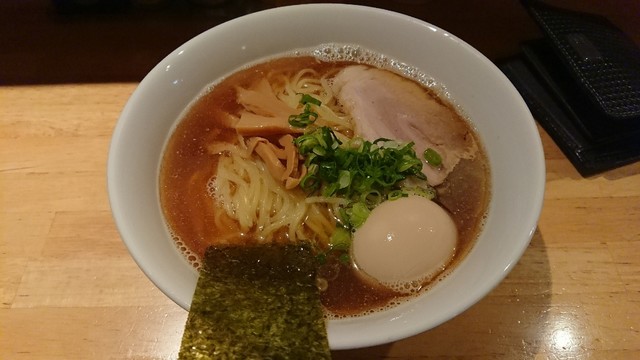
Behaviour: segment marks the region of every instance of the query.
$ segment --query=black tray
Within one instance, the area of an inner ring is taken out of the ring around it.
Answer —
[[[522,53],[517,57],[500,61],[496,63],[513,83],[525,100],[536,119],[550,135],[582,175],[589,176],[640,160],[640,49],[618,29],[605,19],[599,16],[559,9],[537,2],[525,2],[526,6],[545,34],[545,38],[522,44]]]

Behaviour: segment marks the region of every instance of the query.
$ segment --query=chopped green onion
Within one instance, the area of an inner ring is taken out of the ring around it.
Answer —
[[[382,138],[371,142],[357,136],[343,144],[329,127],[317,127],[296,138],[294,142],[307,167],[307,173],[300,182],[300,187],[309,193],[315,193],[327,197],[340,197],[349,201],[343,206],[346,210],[340,212],[341,222],[349,229],[354,229],[361,225],[369,212],[383,201],[398,198],[406,195],[399,186],[400,182],[410,177],[423,181],[427,179],[422,172],[422,162],[416,155],[413,142],[405,143]]]
[[[311,129],[293,141],[303,159],[308,172],[301,180],[299,186],[308,193],[329,197],[339,197],[345,199],[345,203],[339,206],[337,215],[339,227],[330,239],[331,250],[347,251],[350,245],[353,230],[361,226],[367,219],[372,209],[387,200],[393,200],[413,194],[427,197],[431,199],[435,198],[435,190],[426,183],[426,177],[422,172],[423,163],[416,154],[413,141],[406,143],[389,139],[381,138],[372,142],[357,136],[345,142],[340,141],[331,128],[324,126]],[[308,94],[301,94],[300,104],[304,105],[303,112],[298,115],[292,115],[289,120],[292,126],[306,127],[314,122],[318,116],[313,107],[322,105],[321,101]],[[434,149],[428,149],[422,154],[431,166],[439,166],[443,159]],[[400,185],[409,178],[417,179],[416,188],[405,189]],[[347,261],[349,254],[343,254]]]
[[[321,146],[316,146],[311,150],[317,155],[322,156],[326,155],[326,149]]]
[[[407,197],[409,195],[401,190],[394,190],[388,193],[388,200],[395,200],[403,197]]]
[[[351,183],[351,172],[347,170],[339,170],[338,180],[339,188],[339,189],[343,189],[350,185]]]
[[[346,251],[350,249],[351,243],[351,232],[344,228],[338,227],[335,231],[330,238],[330,246],[332,250],[341,250]]]
[[[427,199],[432,200],[437,197],[436,196],[437,194],[435,188],[432,187],[428,185],[427,185],[423,187],[421,186],[409,187],[402,188],[403,197],[404,196],[412,195],[421,196],[427,198]]]
[[[319,106],[322,104],[321,101],[307,94],[303,94],[299,102],[300,104],[304,105],[303,112],[299,114],[295,115],[289,115],[288,121],[291,126],[303,128],[308,126],[316,121],[318,117],[318,113],[312,110],[311,105]]]
[[[313,123],[317,120],[318,114],[312,111],[308,103],[304,108],[303,112],[297,115],[293,115],[289,116],[288,121],[291,126],[303,128]]]
[[[350,258],[348,253],[342,253],[338,258],[339,261],[343,264],[348,264],[350,262]]]
[[[370,213],[369,209],[363,202],[357,202],[352,205],[351,209],[347,209],[346,212],[349,217],[349,222],[353,228],[357,228],[364,224]]]
[[[321,101],[308,94],[302,94],[302,96],[300,102],[302,104],[312,104],[318,106],[322,105]]]
[[[379,191],[373,190],[367,193],[363,193],[360,197],[360,201],[366,204],[368,208],[373,208],[378,205],[383,201],[384,201],[384,196]]]
[[[440,154],[435,150],[432,148],[428,148],[424,151],[423,155],[428,164],[434,167],[439,167],[442,163],[442,158]]]

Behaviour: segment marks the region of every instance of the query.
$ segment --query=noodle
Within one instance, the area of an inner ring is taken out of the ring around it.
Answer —
[[[216,176],[213,182],[214,195],[217,203],[221,206],[225,215],[237,220],[242,234],[254,233],[259,241],[263,242],[284,240],[277,237],[280,232],[284,233],[287,241],[295,242],[304,239],[318,240],[320,246],[325,246],[331,234],[335,228],[335,221],[329,212],[320,210],[321,203],[308,203],[304,201],[305,195],[301,190],[286,190],[280,182],[270,176],[265,176],[266,168],[261,160],[248,155],[241,145],[235,145],[227,147],[227,152],[221,156]]]
[[[239,135],[236,144],[225,142],[216,142],[208,146],[209,153],[220,155],[216,176],[211,180],[210,193],[222,211],[216,213],[215,224],[225,225],[229,228],[229,219],[237,221],[237,230],[241,236],[253,235],[259,242],[313,240],[321,247],[328,247],[329,240],[336,227],[336,214],[342,200],[334,198],[308,197],[298,188],[290,189],[291,182],[283,184],[280,163],[264,162],[265,153],[261,151],[255,156],[256,140],[268,145],[276,151],[280,148],[265,138],[246,139]],[[312,68],[305,68],[292,74],[270,73],[248,89],[240,88],[237,100],[247,112],[262,116],[273,112],[267,108],[266,98],[279,102],[278,109],[291,108],[291,116],[301,109],[300,99],[301,93],[308,94],[321,101],[321,105],[313,108],[318,115],[314,125],[332,127],[340,137],[345,138],[353,131],[352,120],[337,104],[328,79],[331,74],[320,75]],[[276,160],[285,162],[286,174],[298,175],[307,169],[294,169],[298,160],[293,158]],[[289,145],[280,140],[280,145],[288,147]]]

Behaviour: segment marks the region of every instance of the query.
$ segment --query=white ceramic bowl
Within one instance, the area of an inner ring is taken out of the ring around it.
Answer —
[[[418,68],[446,87],[453,100],[460,105],[476,128],[487,150],[491,166],[493,193],[485,226],[473,250],[453,272],[435,287],[417,298],[387,311],[364,317],[328,321],[329,344],[333,350],[371,346],[408,337],[432,328],[456,316],[485,296],[508,274],[527,247],[535,229],[542,203],[545,179],[544,161],[540,138],[529,110],[507,78],[484,56],[461,40],[437,27],[411,17],[374,8],[332,4],[283,7],[251,14],[217,26],[192,39],[167,56],[144,79],[126,104],[114,132],[108,160],[108,189],[113,215],[122,238],[136,262],[149,278],[169,297],[182,307],[188,309],[198,275],[176,249],[167,231],[159,205],[158,174],[163,148],[181,113],[207,85],[247,63],[276,54],[326,43],[358,44]]]

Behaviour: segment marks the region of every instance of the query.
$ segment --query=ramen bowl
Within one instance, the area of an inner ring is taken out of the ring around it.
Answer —
[[[428,75],[462,111],[476,130],[485,148],[490,166],[492,193],[484,225],[474,246],[462,261],[441,281],[417,297],[388,309],[363,316],[328,320],[327,329],[331,349],[344,349],[371,346],[402,339],[436,327],[468,309],[491,291],[512,269],[526,249],[535,230],[542,204],[545,178],[544,161],[540,138],[530,112],[520,96],[504,75],[483,55],[447,31],[415,18],[375,8],[347,5],[310,4],[277,8],[247,15],[219,25],[197,36],[176,49],[151,70],[130,97],[116,125],[111,144],[108,163],[108,190],[113,215],[121,236],[131,255],[142,270],[159,289],[184,309],[188,309],[197,280],[197,272],[177,249],[165,223],[159,197],[159,170],[164,148],[181,115],[207,86],[246,65],[267,58],[330,43],[353,44],[381,54],[401,64],[416,68]]]

